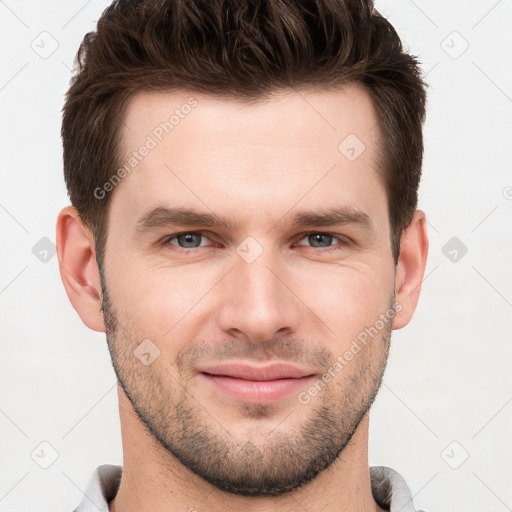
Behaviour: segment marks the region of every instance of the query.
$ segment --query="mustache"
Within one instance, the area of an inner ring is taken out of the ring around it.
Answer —
[[[200,362],[221,362],[227,360],[246,360],[256,363],[260,363],[278,360],[300,365],[305,363],[309,365],[313,364],[319,367],[327,367],[334,358],[333,354],[326,348],[316,343],[295,340],[288,338],[281,338],[271,339],[260,342],[253,342],[236,338],[231,340],[213,341],[203,341],[188,345],[181,350],[175,360],[176,367],[181,370],[187,367],[194,367]]]

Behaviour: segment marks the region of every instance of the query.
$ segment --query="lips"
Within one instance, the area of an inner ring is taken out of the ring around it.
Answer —
[[[315,379],[315,375],[312,370],[306,369],[283,363],[275,363],[264,366],[257,366],[240,363],[225,363],[216,365],[200,367],[198,376],[203,383],[216,391],[237,401],[256,404],[277,402],[298,393]]]
[[[224,363],[212,366],[206,366],[199,369],[200,373],[205,373],[211,375],[222,376],[254,381],[268,381],[280,379],[296,379],[313,375],[313,371],[282,363],[276,363],[262,367],[258,367],[246,364],[232,363]]]

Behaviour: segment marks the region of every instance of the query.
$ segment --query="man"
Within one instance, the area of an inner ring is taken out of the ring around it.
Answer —
[[[124,458],[123,467],[103,465],[94,474],[78,510],[143,511],[414,511],[411,493],[402,477],[389,467],[368,467],[369,410],[381,383],[393,330],[409,323],[417,303],[428,250],[425,215],[416,208],[423,150],[422,135],[426,97],[417,60],[404,52],[394,28],[366,0],[286,2],[278,1],[125,0],[113,3],[99,19],[96,32],[86,36],[78,53],[78,70],[67,96],[63,117],[64,171],[72,205],[63,209],[58,218],[57,237],[60,271],[68,296],[86,326],[105,333],[117,377]]]

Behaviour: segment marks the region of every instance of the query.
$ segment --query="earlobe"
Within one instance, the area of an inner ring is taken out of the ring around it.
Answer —
[[[418,301],[425,269],[428,252],[428,238],[425,213],[420,210],[416,210],[409,226],[402,234],[400,255],[396,269],[395,280],[395,289],[396,315],[393,322],[393,329],[398,329],[407,325],[413,316]]]
[[[61,210],[58,216],[56,231],[56,241],[60,275],[70,301],[84,323],[90,328],[96,331],[105,332],[105,328],[101,309],[101,284],[94,246],[94,240],[89,228],[85,225],[74,207],[68,206]]]

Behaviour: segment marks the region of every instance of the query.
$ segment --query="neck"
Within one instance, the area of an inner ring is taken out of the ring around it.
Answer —
[[[310,512],[373,511],[384,512],[374,501],[371,491],[367,453],[368,439],[368,414],[364,417],[349,443],[334,463],[308,484],[285,495],[274,497],[250,497],[235,495],[218,489],[189,470],[164,449],[144,428],[122,390],[119,390],[120,413],[123,444],[123,473],[118,493],[109,506],[110,512],[182,511],[237,512],[241,510],[249,512],[288,512],[303,507]]]

